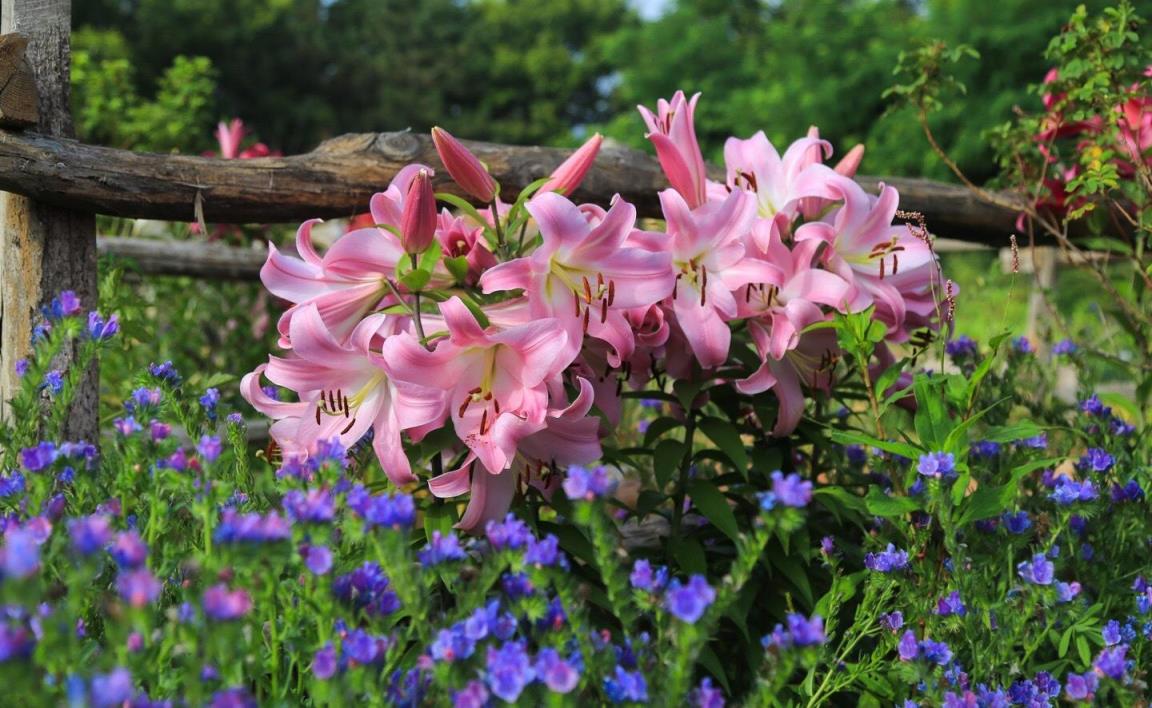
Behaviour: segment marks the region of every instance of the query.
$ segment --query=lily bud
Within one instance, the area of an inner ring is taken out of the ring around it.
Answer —
[[[602,136],[598,133],[587,141],[559,166],[552,174],[550,178],[540,189],[540,193],[553,191],[568,196],[578,188],[597,156],[603,140]]]
[[[489,203],[494,200],[497,188],[496,182],[476,156],[448,132],[438,127],[434,127],[431,132],[436,149],[448,172],[464,191],[483,203]]]
[[[834,168],[835,172],[843,176],[850,178],[854,176],[864,156],[865,148],[864,144],[857,144],[840,160]]]
[[[408,254],[420,254],[427,250],[433,240],[437,224],[437,213],[435,196],[428,171],[421,169],[412,181],[404,200],[400,227],[402,245]]]

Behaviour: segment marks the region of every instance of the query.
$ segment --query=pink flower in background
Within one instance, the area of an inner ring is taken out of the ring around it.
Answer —
[[[258,142],[242,150],[240,147],[247,132],[242,120],[234,117],[228,124],[222,121],[218,124],[215,135],[220,148],[220,156],[224,159],[247,159],[260,157],[277,156],[281,153],[272,151],[264,143]]]
[[[679,192],[691,209],[706,203],[707,172],[697,140],[694,127],[694,110],[700,94],[696,94],[688,101],[682,91],[677,91],[670,102],[663,99],[658,100],[656,114],[642,106],[637,106],[649,130],[646,136],[655,147],[660,164],[672,187]]]
[[[496,257],[489,248],[483,236],[483,227],[475,224],[463,217],[457,216],[445,209],[439,214],[436,237],[440,244],[445,258],[462,257],[466,259],[467,267],[466,284],[475,286],[484,272],[497,264]]]
[[[580,347],[584,333],[609,343],[615,349],[614,366],[631,353],[633,344],[632,329],[624,314],[625,310],[655,304],[671,293],[673,282],[670,255],[626,246],[625,242],[635,226],[635,208],[619,199],[596,225],[574,204],[559,194],[543,193],[531,200],[526,207],[538,224],[543,243],[529,257],[516,259],[493,267],[482,276],[480,283],[486,293],[505,290],[524,289],[533,317],[555,317],[566,331],[573,358]]]

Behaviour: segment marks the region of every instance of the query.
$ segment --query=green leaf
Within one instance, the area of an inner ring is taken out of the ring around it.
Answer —
[[[478,324],[483,328],[490,326],[490,320],[484,312],[481,305],[474,298],[471,294],[466,291],[461,291],[461,300],[477,320]]]
[[[1088,643],[1084,635],[1078,634],[1076,638],[1076,647],[1083,666],[1091,666],[1092,653]]]
[[[986,440],[1003,443],[1012,442],[1038,436],[1045,430],[1034,423],[1027,421],[1007,426],[995,426],[988,429],[982,437]]]
[[[780,570],[783,575],[793,584],[800,593],[807,605],[811,606],[814,602],[811,587],[805,569],[794,556],[771,556],[771,565]]]
[[[406,273],[399,278],[400,283],[405,286],[408,290],[413,292],[422,290],[429,282],[432,274],[423,270],[413,270]]]
[[[699,427],[719,448],[732,462],[738,471],[745,472],[749,465],[747,453],[739,432],[735,426],[728,422],[718,418],[708,417],[699,421]]]
[[[666,541],[672,546],[672,554],[683,572],[687,574],[707,574],[707,564],[704,550],[700,542],[693,538],[684,538],[674,539],[670,538]]]
[[[449,534],[457,520],[456,505],[452,504],[437,503],[429,506],[423,511],[424,527],[427,538],[430,542],[434,531],[439,531],[443,537]]]
[[[1068,651],[1075,627],[1068,627],[1060,638],[1058,649],[1058,658],[1064,658]]]
[[[577,528],[569,524],[558,524],[551,522],[541,522],[539,526],[542,533],[551,533],[558,537],[560,547],[572,556],[581,560],[590,565],[595,566],[595,553],[591,543]]]
[[[734,514],[726,497],[709,480],[695,480],[687,486],[687,493],[691,497],[693,505],[716,527],[736,542],[739,537],[739,528]]]
[[[835,507],[846,509],[862,515],[867,513],[867,506],[863,497],[852,493],[840,486],[829,486],[815,489],[813,493],[815,499],[837,514]]]
[[[830,439],[834,442],[846,445],[854,444],[875,447],[888,452],[902,456],[909,459],[916,460],[924,451],[910,444],[891,441],[884,441],[859,431],[845,429],[829,428],[828,433]]]
[[[444,261],[446,268],[456,281],[461,283],[465,281],[468,271],[468,265],[467,258],[463,256],[445,258]]]
[[[678,470],[684,455],[684,446],[680,441],[666,439],[661,441],[656,445],[653,455],[653,469],[658,488],[663,489],[671,480]]]
[[[886,495],[879,487],[872,486],[864,500],[868,514],[883,517],[894,517],[903,515],[912,511],[916,511],[922,508],[918,500],[908,497]]]
[[[921,443],[926,449],[939,450],[951,427],[948,415],[940,389],[939,380],[922,375],[915,378],[913,386],[917,403],[917,411],[914,418],[915,427]]]
[[[644,436],[644,447],[651,447],[655,440],[665,433],[682,426],[682,422],[674,418],[667,416],[663,416],[650,422]]]
[[[701,665],[711,673],[724,688],[726,693],[730,693],[731,690],[728,678],[719,659],[711,647],[706,645],[700,652],[698,658]]]

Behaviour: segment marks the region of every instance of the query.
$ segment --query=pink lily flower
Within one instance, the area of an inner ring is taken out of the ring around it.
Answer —
[[[388,338],[384,346],[384,355],[395,379],[420,384],[435,381],[438,388],[447,392],[450,417],[458,437],[473,452],[489,473],[498,474],[510,467],[520,440],[544,428],[548,401],[547,381],[561,373],[571,361],[566,334],[554,319],[545,319],[500,331],[483,330],[459,298],[453,297],[440,305],[448,337],[440,340],[434,350],[428,351],[407,333]]]
[[[398,172],[387,190],[371,197],[371,213],[375,223],[392,228],[369,227],[348,232],[339,237],[321,258],[316,250],[311,235],[312,229],[320,220],[308,220],[297,230],[296,247],[299,258],[281,253],[273,244],[269,243],[269,256],[261,270],[261,280],[271,293],[294,304],[282,317],[278,325],[282,346],[291,346],[288,335],[291,320],[301,307],[310,304],[316,305],[325,323],[337,338],[346,338],[362,317],[395,301],[387,282],[395,276],[397,263],[408,257],[398,237],[405,198],[414,179],[425,166],[411,165]],[[447,287],[454,281],[441,264],[434,272],[429,288]]]
[[[598,155],[603,139],[600,133],[596,133],[561,164],[552,174],[549,180],[539,188],[539,193],[550,192],[556,192],[566,196],[571,195],[579,186]]]
[[[802,199],[812,197],[830,198],[825,183],[836,174],[822,163],[822,159],[831,154],[831,145],[817,137],[805,137],[791,144],[782,158],[761,130],[745,141],[730,137],[725,144],[725,161],[727,168],[727,183],[730,188],[750,191],[756,195],[760,217],[771,218],[781,212],[793,219],[799,211],[799,204]]]
[[[556,193],[542,193],[528,202],[527,208],[538,224],[543,242],[531,255],[498,265],[485,272],[479,282],[485,293],[523,288],[528,298],[532,316],[556,318],[567,332],[573,358],[586,334],[609,343],[615,351],[614,366],[631,353],[633,345],[632,329],[625,315],[625,310],[653,305],[672,293],[671,257],[667,254],[624,245],[635,225],[635,207],[618,199],[596,224],[589,224],[589,216],[566,198]]]
[[[469,265],[465,284],[473,286],[477,284],[481,275],[487,270],[497,265],[497,261],[483,236],[484,227],[475,225],[463,217],[457,216],[445,209],[439,214],[436,237],[441,246],[444,258],[464,257]]]
[[[806,223],[797,229],[795,236],[797,243],[816,238],[830,245],[823,258],[828,269],[854,285],[854,292],[849,306],[852,311],[859,311],[875,303],[877,318],[888,326],[890,338],[897,342],[907,339],[906,318],[910,304],[919,318],[927,317],[937,308],[933,292],[940,289],[938,264],[929,244],[912,235],[906,226],[893,224],[899,198],[896,189],[882,185],[879,196],[873,198],[852,180],[838,176],[828,183],[829,191],[837,194],[844,204],[821,221]]]
[[[700,94],[696,94],[688,101],[682,91],[677,91],[670,102],[663,99],[658,100],[656,114],[642,106],[637,106],[649,130],[646,136],[655,147],[660,164],[672,187],[677,190],[691,208],[697,208],[706,202],[707,173],[702,154],[697,141],[694,126],[694,110]]]
[[[667,234],[637,232],[632,238],[655,251],[665,250],[671,254],[675,281],[671,296],[665,303],[671,309],[701,367],[711,368],[721,365],[727,359],[731,336],[727,322],[737,317],[738,307],[732,292],[750,283],[767,281],[776,270],[764,261],[746,258],[744,240],[755,218],[755,201],[746,193],[738,189],[722,202],[710,202],[694,211],[676,190],[665,190],[659,194],[667,226]]]
[[[830,329],[820,329],[804,332],[810,326],[826,319],[818,308],[805,308],[789,314],[796,318],[790,322],[801,333],[795,346],[778,359],[772,356],[772,332],[764,320],[749,320],[748,325],[754,344],[765,358],[762,366],[749,377],[736,382],[737,391],[749,395],[760,393],[770,389],[775,393],[779,403],[778,415],[772,430],[772,436],[785,436],[794,431],[803,416],[805,401],[802,385],[827,392],[831,385],[833,371],[839,356],[835,333]]]
[[[239,154],[239,147],[246,133],[242,120],[235,117],[230,123],[219,122],[215,133],[220,149],[221,157],[225,159],[236,159]]]
[[[436,150],[450,175],[464,191],[483,203],[491,203],[498,193],[498,185],[481,161],[458,140],[445,130],[437,126],[432,129],[431,133]]]
[[[488,520],[504,518],[521,482],[531,480],[531,470],[554,464],[562,466],[592,463],[602,455],[599,439],[599,419],[588,416],[593,398],[591,383],[578,377],[580,391],[576,399],[561,409],[548,409],[545,428],[520,440],[519,451],[508,468],[496,474],[476,467],[476,453],[470,453],[460,467],[430,480],[429,487],[433,494],[444,499],[471,493],[467,507],[456,527],[471,532],[483,528]],[[552,387],[559,400],[567,398],[557,378]]]
[[[759,247],[757,255],[778,270],[765,282],[748,284],[737,296],[741,317],[760,318],[759,325],[769,333],[765,349],[760,352],[762,358],[782,359],[787,351],[797,347],[804,326],[823,318],[822,305],[845,311],[853,293],[852,286],[843,278],[833,273],[814,267],[821,249],[826,247],[821,241],[809,240],[800,242],[790,249],[784,244],[780,234],[782,228],[787,226],[787,217],[779,213],[773,221],[761,220],[754,225],[752,242]]]
[[[374,430],[373,448],[386,474],[393,483],[402,485],[416,480],[401,442],[401,431],[410,430],[415,440],[443,420],[447,413],[444,394],[441,390],[408,383],[398,383],[390,376],[388,362],[372,349],[379,343],[381,330],[388,327],[385,315],[368,316],[357,326],[346,343],[339,342],[327,328],[317,308],[309,304],[292,318],[290,335],[294,355],[289,358],[272,357],[263,373],[274,383],[297,392],[306,403],[295,432],[294,447],[309,450],[318,442],[337,437],[346,448],[352,446],[370,429]]]

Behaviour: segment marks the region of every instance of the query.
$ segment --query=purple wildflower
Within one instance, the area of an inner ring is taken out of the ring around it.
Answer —
[[[1052,354],[1057,356],[1074,354],[1078,349],[1077,345],[1071,339],[1063,339],[1054,344],[1051,349]]]
[[[335,513],[335,504],[330,490],[323,488],[314,488],[306,491],[298,490],[291,490],[285,494],[282,503],[283,507],[289,518],[296,522],[313,523],[326,523],[333,520]]]
[[[654,570],[647,559],[639,559],[634,564],[630,577],[630,583],[633,588],[653,594],[662,591],[668,580],[668,571],[666,567],[661,566]]]
[[[1127,671],[1128,662],[1125,657],[1129,647],[1124,644],[1103,648],[1092,664],[1098,673],[1116,680],[1123,679]]]
[[[464,689],[452,693],[452,703],[455,708],[486,708],[489,704],[489,692],[483,683],[477,680],[470,680]]]
[[[617,481],[605,467],[601,466],[590,469],[575,465],[568,468],[562,485],[566,495],[569,499],[590,501],[611,494],[617,486]]]
[[[26,578],[37,572],[40,566],[40,543],[32,530],[25,528],[13,528],[4,533],[4,545],[0,549],[0,568],[4,577],[19,578]]]
[[[119,329],[118,314],[113,314],[106,319],[98,311],[91,311],[88,315],[87,326],[86,330],[90,339],[99,341],[110,339],[118,333]]]
[[[627,671],[621,666],[616,666],[614,676],[604,679],[604,690],[610,700],[615,703],[621,703],[627,701],[645,703],[649,700],[646,681],[642,673],[638,671],[632,672]]]
[[[155,601],[162,589],[162,585],[147,568],[138,568],[133,570],[122,571],[117,578],[117,590],[121,597],[133,607],[143,607]]]
[[[97,708],[111,708],[122,705],[132,698],[134,690],[132,677],[127,668],[119,667],[109,673],[92,677],[91,685],[91,704]]]
[[[510,703],[515,702],[528,684],[535,679],[535,671],[530,661],[523,642],[507,642],[499,648],[489,647],[486,659],[486,681],[492,693],[498,697]]]
[[[336,652],[330,641],[313,655],[312,672],[317,679],[326,680],[332,677],[336,672],[338,668],[338,661]]]
[[[232,591],[224,584],[218,584],[207,589],[202,595],[202,605],[206,615],[213,619],[225,621],[235,620],[245,615],[251,610],[253,605],[252,598],[246,590],[240,589]]]
[[[954,615],[959,616],[963,616],[967,613],[967,609],[961,598],[959,591],[953,591],[946,596],[938,600],[936,610],[936,614],[942,616],[949,616]]]
[[[40,471],[51,465],[55,461],[57,453],[55,445],[51,442],[43,441],[34,447],[21,449],[21,465],[30,472],[35,472]]]
[[[865,557],[865,567],[873,571],[885,573],[890,573],[902,570],[908,567],[908,561],[909,557],[906,551],[896,549],[893,544],[889,543],[884,551],[877,553],[868,553]]]
[[[1051,585],[1054,579],[1054,566],[1044,553],[1033,554],[1031,561],[1020,562],[1017,567],[1019,576],[1028,583],[1039,585]]]
[[[553,693],[566,694],[574,690],[579,683],[580,673],[574,663],[563,659],[555,649],[545,647],[538,652],[535,665],[535,672],[537,676]]]
[[[1098,678],[1095,673],[1090,671],[1082,674],[1069,673],[1066,678],[1065,683],[1065,690],[1067,698],[1074,701],[1090,701],[1098,687]]]
[[[425,547],[419,553],[419,559],[422,566],[429,567],[446,562],[464,560],[467,556],[459,544],[459,540],[455,533],[451,531],[444,535],[439,531],[433,531],[432,538]]]
[[[90,516],[77,518],[69,521],[68,528],[73,550],[81,555],[90,555],[99,551],[108,545],[112,534],[110,517],[99,513]]]
[[[665,598],[664,606],[673,616],[682,621],[693,624],[700,618],[715,599],[716,594],[714,589],[708,584],[704,576],[697,574],[690,577],[688,584],[681,584],[679,580],[674,580],[669,584]]]
[[[203,435],[195,448],[203,460],[208,463],[213,463],[218,459],[222,452],[223,448],[221,439],[217,436],[207,435]]]
[[[954,473],[955,467],[955,459],[953,453],[937,452],[931,452],[920,456],[917,468],[918,473],[926,477],[940,478],[949,476]]]
[[[778,501],[786,506],[802,508],[808,505],[812,497],[812,483],[801,479],[798,474],[794,473],[784,476],[782,472],[778,470],[771,473],[772,485],[772,491]]]
[[[319,545],[317,546],[308,546],[302,553],[305,565],[309,571],[316,575],[323,575],[327,573],[331,570],[333,563],[333,554],[327,546]]]

